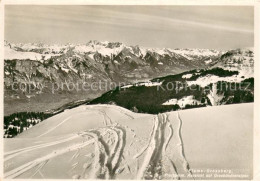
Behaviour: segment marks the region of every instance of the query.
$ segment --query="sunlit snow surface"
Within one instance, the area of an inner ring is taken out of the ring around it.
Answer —
[[[195,96],[185,96],[178,100],[176,99],[171,99],[162,104],[163,105],[174,105],[178,104],[181,108],[185,108],[186,105],[197,105],[201,104],[199,100],[198,102],[194,97]]]
[[[61,54],[46,54],[48,55],[32,52],[24,52],[16,51],[8,47],[4,47],[4,59],[7,60],[11,60],[18,59],[23,60],[27,59],[32,60],[39,60],[39,61],[43,59],[46,59],[44,60],[51,58],[53,56],[58,56]]]
[[[197,80],[193,81],[187,81],[187,85],[191,86],[192,85],[198,85],[202,87],[205,87],[212,83],[213,84],[219,82],[225,82],[223,81],[228,82],[232,82],[239,83],[244,80],[245,80],[245,77],[241,77],[236,75],[228,77],[221,77],[214,75],[209,75],[211,74],[204,76],[203,77],[199,77]]]
[[[121,89],[124,89],[129,88],[135,86],[137,86],[135,87],[142,86],[149,87],[158,86],[162,85],[162,82],[154,82],[146,81],[148,82],[143,82],[134,84],[132,85],[133,84],[122,86]]]
[[[134,113],[118,106],[108,105],[81,106],[73,109],[67,110],[40,123],[12,139],[4,139],[4,172],[5,178],[35,178],[92,179],[183,179],[183,177],[190,179],[200,179],[196,170],[219,169],[230,169],[235,174],[247,174],[250,178],[252,171],[252,138],[253,104],[241,104],[239,105],[219,106],[165,113],[157,115]]]

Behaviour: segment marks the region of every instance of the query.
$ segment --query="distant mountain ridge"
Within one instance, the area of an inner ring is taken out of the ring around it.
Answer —
[[[118,42],[109,42],[89,41],[89,43],[77,45],[70,44],[64,45],[46,45],[41,43],[15,44],[5,42],[5,60],[36,60],[42,63],[49,63],[52,59],[54,62],[54,67],[61,70],[66,73],[73,72],[78,73],[80,77],[87,72],[80,72],[77,67],[80,60],[86,63],[88,62],[95,67],[87,67],[88,69],[92,69],[96,68],[107,74],[108,78],[114,79],[125,80],[131,78],[144,79],[163,75],[179,73],[185,70],[190,70],[196,68],[202,68],[207,67],[210,62],[215,62],[224,52],[206,49],[181,49],[159,48],[145,48],[137,46],[128,46]],[[93,74],[88,72],[90,77]]]
[[[89,41],[88,43],[79,45],[68,44],[64,45],[50,45],[39,43],[17,44],[5,42],[5,59],[4,66],[5,98],[6,114],[31,110],[40,112],[49,109],[54,109],[70,102],[85,99],[92,99],[109,90],[89,90],[88,92],[64,89],[56,91],[54,95],[52,91],[52,84],[59,85],[65,82],[72,83],[81,83],[86,82],[90,83],[97,82],[113,82],[118,83],[123,82],[127,84],[140,81],[146,81],[157,77],[170,75],[196,69],[201,69],[220,66],[221,61],[223,66],[229,64],[221,57],[225,55],[230,58],[234,56],[225,51],[221,51],[205,49],[181,49],[159,48],[145,48],[137,46],[128,46],[118,42],[111,42]],[[236,54],[236,56],[241,57],[241,61],[236,64],[237,66],[244,65],[244,58],[250,62],[248,68],[252,70],[253,61],[253,57],[248,58],[247,53],[243,54]],[[26,83],[35,87],[33,90],[14,90],[12,86],[15,82],[15,86]],[[30,106],[36,104],[37,106]]]
[[[161,55],[166,54],[170,55],[174,53],[184,56],[189,59],[194,58],[198,56],[205,56],[203,57],[212,56],[216,56],[227,51],[220,51],[212,49],[183,49],[175,48],[177,49],[167,48],[155,48],[141,47],[137,45],[129,46],[119,42],[113,42],[103,41],[91,40],[84,44],[54,44],[52,45],[40,43],[10,43],[5,40],[5,46],[13,49],[18,51],[27,52],[33,52],[41,54],[52,54],[50,53],[59,54],[66,53],[70,48],[75,48],[75,52],[82,53],[93,54],[97,52],[104,56],[109,56],[112,54],[116,55],[125,48],[130,50],[134,54],[139,57],[141,56],[144,57],[147,52],[153,52]]]

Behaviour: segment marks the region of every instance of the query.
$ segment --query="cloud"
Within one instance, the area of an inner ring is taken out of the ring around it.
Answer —
[[[25,22],[33,25],[34,24],[46,26],[55,24],[55,26],[70,27],[71,25],[76,26],[82,26],[82,24],[94,23],[96,24],[112,26],[117,26],[129,28],[150,29],[159,30],[164,31],[162,26],[168,25],[166,29],[187,28],[207,29],[211,30],[235,32],[240,33],[252,33],[254,32],[252,27],[247,28],[240,26],[236,26],[231,22],[227,23],[212,21],[205,22],[196,20],[189,20],[185,19],[185,13],[183,13],[182,19],[173,17],[166,17],[158,15],[145,14],[139,13],[134,13],[131,11],[126,12],[120,11],[114,11],[109,9],[109,7],[85,6],[80,6],[76,7],[70,6],[66,7],[54,6],[48,7],[42,6],[44,7],[37,7],[40,11],[22,11],[22,9],[14,9],[7,13],[7,17],[6,17],[9,22],[15,22],[14,25],[20,22]]]
[[[138,44],[153,47],[159,46],[162,47],[216,47],[220,48],[224,47],[253,46],[253,22],[252,9],[235,8],[231,7],[227,8],[203,7],[182,7],[170,6],[165,9],[158,6],[57,6],[7,6],[5,12],[6,36],[13,41],[22,41],[29,42],[33,40],[44,40],[54,42],[81,42],[87,39],[98,39],[120,41],[124,41],[125,43]]]

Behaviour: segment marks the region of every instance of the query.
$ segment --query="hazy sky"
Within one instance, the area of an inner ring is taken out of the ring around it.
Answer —
[[[222,6],[126,6],[48,6],[8,5],[5,9],[5,40],[12,42],[33,42],[56,43],[85,43],[90,40],[111,41],[117,41],[122,42],[128,45],[139,45],[147,47],[191,48],[210,48],[225,49],[243,47],[253,47],[254,31],[254,7]]]

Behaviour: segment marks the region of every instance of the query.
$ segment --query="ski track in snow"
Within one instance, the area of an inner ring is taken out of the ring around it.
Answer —
[[[113,123],[111,119],[104,110],[96,110],[101,114],[102,114],[104,118],[104,123],[103,121],[104,125],[108,126],[106,125],[112,125]]]
[[[169,119],[169,116],[167,114],[163,113],[164,114],[159,114],[156,118],[155,116],[153,129],[151,133],[151,138],[149,142],[149,145],[144,148],[141,152],[134,156],[134,158],[138,158],[139,157],[146,151],[146,153],[144,157],[143,163],[138,171],[136,178],[137,179],[161,179],[163,176],[160,169],[162,169],[164,165],[160,165],[160,161],[162,161],[165,157],[169,159],[175,172],[176,175],[177,173],[177,169],[175,165],[171,159],[165,153],[169,143],[173,136],[173,129]],[[182,158],[181,159],[184,170],[189,174],[192,175],[189,165],[185,157],[183,146],[183,143],[181,135],[181,131],[182,121],[178,112],[178,117],[177,117],[179,122],[178,133],[178,138],[180,139],[181,145],[181,154]],[[166,132],[165,131],[167,127],[169,131],[168,136],[166,136]],[[180,178],[175,178],[178,179]]]
[[[177,113],[176,120],[178,121],[176,125],[172,125],[169,114],[165,113],[154,116],[154,122],[149,135],[149,139],[147,145],[142,148],[130,158],[125,158],[124,154],[130,155],[129,150],[125,150],[127,132],[133,135],[131,142],[128,146],[132,147],[134,139],[139,140],[136,137],[135,131],[127,126],[122,126],[109,117],[106,111],[101,109],[94,109],[98,114],[102,114],[104,122],[103,123],[105,127],[83,131],[60,140],[6,152],[4,155],[5,156],[4,161],[7,161],[20,155],[27,152],[52,146],[68,142],[77,138],[83,137],[87,137],[88,139],[80,143],[70,145],[64,148],[54,150],[46,155],[23,164],[5,173],[5,177],[9,179],[15,178],[29,170],[35,168],[31,176],[32,179],[37,173],[44,179],[44,175],[40,171],[51,159],[69,152],[76,151],[71,157],[69,161],[73,163],[69,172],[72,172],[79,164],[77,158],[81,155],[80,150],[89,145],[94,144],[95,148],[94,152],[89,154],[83,153],[84,158],[89,158],[94,161],[87,159],[80,174],[72,176],[73,178],[98,179],[115,179],[118,174],[125,172],[136,175],[136,179],[164,179],[162,172],[164,168],[163,162],[167,161],[171,168],[166,168],[173,174],[177,175],[174,179],[180,179],[178,175],[178,168],[171,157],[167,155],[166,151],[169,147],[171,142],[171,149],[173,148],[172,143],[178,147],[177,151],[181,158],[177,158],[182,164],[183,169],[188,174],[192,175],[191,169],[185,157],[181,133],[182,123],[179,113]],[[70,116],[51,129],[37,137],[40,137],[52,131],[71,118]],[[131,120],[135,118],[128,114],[122,109],[117,109]],[[177,140],[173,139],[173,135],[177,136]],[[178,132],[174,131],[173,127],[177,128]],[[143,159],[140,163],[140,158],[142,156]]]
[[[71,118],[71,116],[65,119],[54,127],[50,129],[46,132],[38,136],[38,138],[43,136],[51,132],[61,125],[67,121]]]
[[[125,131],[123,128],[116,126],[112,126],[114,127],[107,128],[107,130],[112,132],[113,135],[116,135],[114,144],[111,149],[111,151],[109,146],[101,136],[99,131],[92,131],[88,133],[95,141],[95,153],[98,153],[95,155],[95,159],[90,176],[91,179],[111,179],[115,178],[115,175],[118,168],[122,159],[124,149],[125,145]]]
[[[160,114],[155,118],[154,123],[155,124],[152,135],[152,139],[151,139],[148,147],[146,151],[147,151],[142,165],[137,174],[137,178],[135,178],[139,180],[142,179],[147,179],[145,178],[148,171],[148,168],[150,168],[149,172],[151,172],[151,174],[152,178],[153,178],[156,172],[156,167],[158,162],[161,158],[162,149],[164,142],[164,134],[165,120],[163,115]]]
[[[21,154],[31,151],[36,150],[38,149],[47,147],[59,144],[70,141],[79,137],[79,135],[77,134],[73,135],[72,136],[65,139],[63,139],[56,141],[44,144],[37,145],[33,146],[20,149],[15,150],[8,152],[7,152],[3,155],[7,157],[3,159],[5,160],[3,161],[7,161]]]
[[[155,124],[153,124],[152,131],[151,131],[149,136],[150,138],[149,142],[146,147],[143,148],[140,152],[133,156],[134,159],[136,159],[142,155],[148,148],[152,138],[152,136],[154,132],[155,128]],[[158,119],[156,117],[153,119]]]
[[[96,130],[92,130],[81,133],[81,136],[89,136],[93,138],[85,142],[64,148],[59,150],[55,150],[51,153],[47,155],[32,161],[24,164],[4,174],[6,178],[15,178],[20,175],[29,170],[37,166],[41,168],[51,159],[60,155],[76,150],[76,153],[72,156],[71,161],[79,156],[79,149],[80,149],[93,143],[95,143],[96,147],[95,155],[95,161],[92,172],[91,178],[104,178],[111,179],[115,177],[116,172],[119,167],[122,158],[125,145],[125,140],[126,134],[124,129],[120,127],[116,126],[112,127],[103,128],[102,131]],[[110,149],[106,142],[102,137],[108,134],[108,133],[112,133],[115,139],[114,144],[111,150]],[[31,149],[37,149],[42,148],[50,145],[40,145],[40,146],[22,150],[23,152],[31,151]],[[68,138],[67,140],[63,140],[59,142],[53,142],[52,145],[61,143],[69,140]],[[77,163],[72,165],[73,170],[77,165]],[[37,171],[31,176],[33,177],[39,171]],[[16,153],[18,152],[13,152]]]
[[[34,160],[24,164],[12,170],[5,173],[5,177],[9,179],[15,178],[20,175],[29,170],[33,168],[39,164],[46,161],[58,156],[61,155],[65,154],[65,153],[73,151],[84,147],[91,144],[92,143],[94,143],[94,140],[92,139],[90,140],[89,140],[84,143],[76,144],[72,146],[70,146],[66,148],[61,149],[53,151],[52,153],[48,154],[47,155]]]
[[[183,163],[183,167],[188,174],[192,176],[193,179],[192,173],[188,162],[187,160],[186,160],[183,143],[181,131],[182,125],[182,118],[181,120],[179,112],[177,112],[177,116],[179,123],[179,131],[178,135],[179,133],[179,138],[182,148],[181,147],[181,152]]]
[[[167,138],[166,139],[163,150],[164,152],[164,154],[166,150],[171,139],[173,135],[173,128],[171,124],[170,125],[169,115],[166,115],[166,121],[168,122],[167,127],[169,130],[169,134]]]

